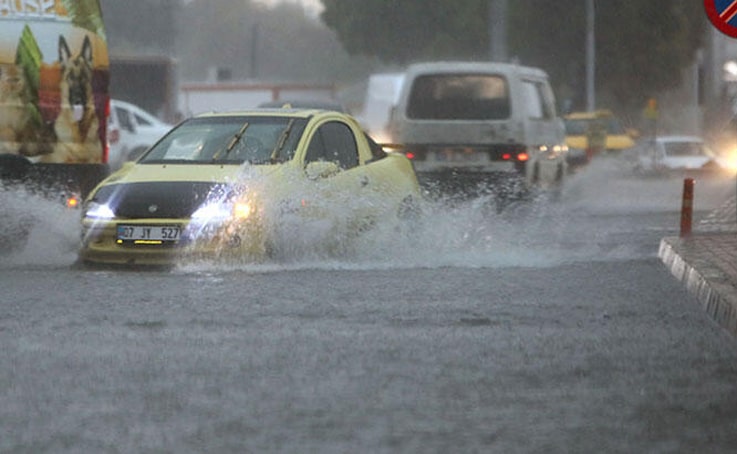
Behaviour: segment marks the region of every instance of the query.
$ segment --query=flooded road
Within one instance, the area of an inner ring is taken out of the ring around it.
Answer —
[[[16,205],[17,213],[37,216],[29,245],[0,259],[0,453],[155,452],[562,452],[729,452],[737,443],[737,344],[708,317],[657,259],[659,239],[678,232],[681,179],[633,179],[605,167],[588,169],[570,179],[559,201],[542,197],[496,214],[484,209],[481,199],[454,206],[432,201],[410,237],[378,231],[338,254],[327,255],[295,239],[293,253],[271,263],[185,263],[173,270],[94,270],[75,266],[79,216],[35,200]],[[733,178],[696,181],[696,218],[716,208],[736,190]]]

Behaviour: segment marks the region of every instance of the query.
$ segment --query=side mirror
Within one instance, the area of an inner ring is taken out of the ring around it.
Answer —
[[[337,163],[330,161],[314,161],[307,164],[305,168],[305,172],[308,179],[312,180],[316,180],[322,178],[327,178],[335,175],[340,172],[340,168]]]

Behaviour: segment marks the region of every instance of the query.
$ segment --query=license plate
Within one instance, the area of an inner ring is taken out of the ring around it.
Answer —
[[[465,164],[473,164],[484,163],[489,161],[487,152],[477,151],[470,148],[454,149],[450,148],[448,149],[435,149],[432,154],[435,161],[442,162]]]
[[[174,225],[117,225],[117,240],[121,242],[152,243],[175,242],[180,239],[181,233],[181,227]]]

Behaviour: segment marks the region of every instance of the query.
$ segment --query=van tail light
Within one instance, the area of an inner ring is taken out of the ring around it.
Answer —
[[[518,161],[521,162],[525,162],[529,160],[529,155],[525,152],[520,152],[522,153],[518,153],[517,158]]]

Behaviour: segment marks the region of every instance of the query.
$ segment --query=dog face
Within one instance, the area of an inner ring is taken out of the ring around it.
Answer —
[[[80,52],[73,56],[64,37],[60,35],[59,42],[59,60],[61,64],[62,74],[62,103],[67,102],[73,106],[91,106],[93,103],[92,84],[93,62],[91,42],[88,37],[85,37]]]

